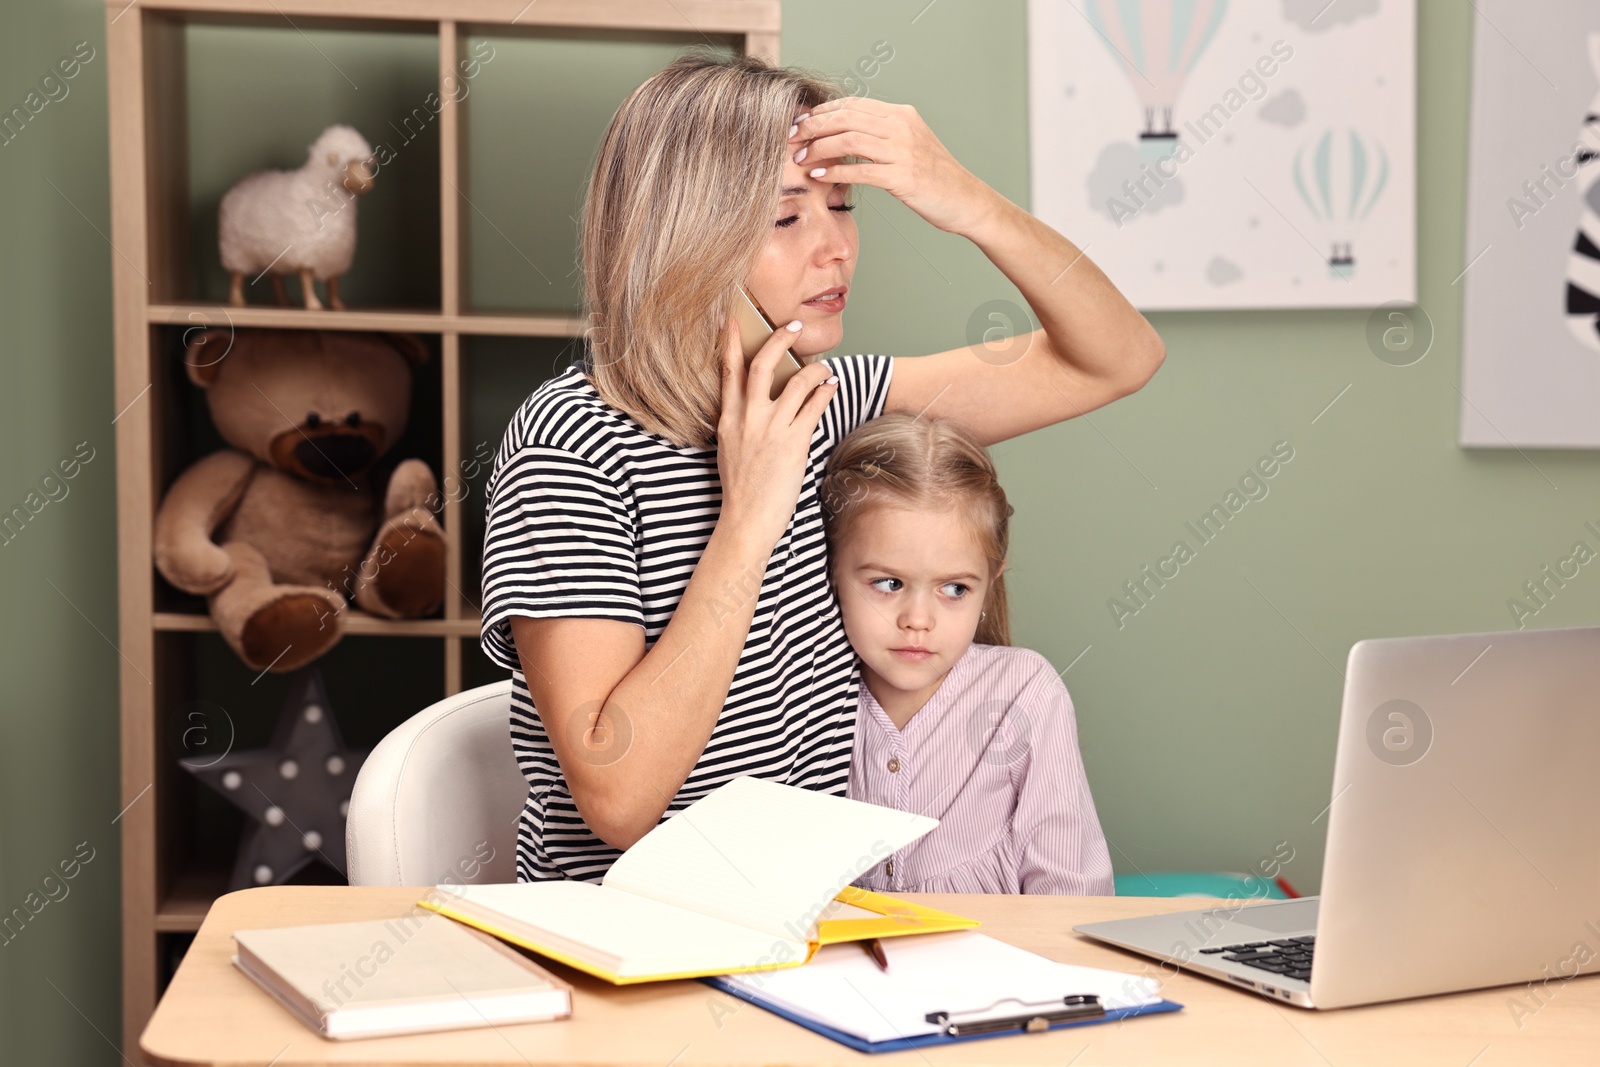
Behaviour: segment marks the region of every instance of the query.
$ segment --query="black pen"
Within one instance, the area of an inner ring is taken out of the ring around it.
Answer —
[[[863,949],[873,960],[880,971],[887,971],[888,965],[886,954],[879,938],[872,938],[861,942]]]

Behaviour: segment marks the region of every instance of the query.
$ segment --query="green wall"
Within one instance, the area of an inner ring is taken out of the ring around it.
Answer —
[[[1296,851],[1284,873],[1305,892],[1317,889],[1342,665],[1350,643],[1367,636],[1506,628],[1506,600],[1600,515],[1600,463],[1581,453],[1462,452],[1456,445],[1463,195],[1472,9],[1449,0],[1422,0],[1419,30],[1419,298],[1438,330],[1432,353],[1410,368],[1384,365],[1366,347],[1364,311],[1155,314],[1169,360],[1146,390],[1103,411],[995,448],[1017,512],[1011,570],[1015,636],[1068,670],[1090,775],[1119,872],[1248,868],[1286,840]],[[100,54],[0,155],[0,504],[19,504],[47,471],[87,440],[97,457],[0,555],[5,611],[0,621],[0,911],[16,906],[82,841],[97,850],[70,890],[0,952],[0,1040],[17,1063],[118,1063],[117,680],[109,230],[103,8],[87,0],[47,5],[7,5],[0,23],[0,101],[8,108],[81,39]],[[546,307],[570,297],[576,188],[608,104],[673,47],[648,38],[602,49],[518,41],[480,74],[470,128],[472,196],[500,229],[471,221],[470,264],[478,304]],[[1027,203],[1026,59],[1022,0],[897,0],[873,4],[813,0],[785,5],[784,60],[842,76],[882,40],[894,50],[865,88],[879,98],[914,103],[963,162],[1011,198]],[[845,349],[910,355],[959,345],[978,305],[1017,293],[978,251],[869,191]],[[197,128],[194,219],[202,228],[227,177],[217,160],[294,165],[322,122],[371,108],[287,33],[276,85],[240,65],[257,43],[211,32],[193,68],[216,80]],[[1120,630],[1105,605],[1278,440],[1296,450],[1264,499],[1253,503]],[[571,354],[557,345],[490,342],[470,351],[473,435],[492,435],[520,394]],[[432,255],[427,238],[364,229],[363,248],[387,250],[361,285],[403,304],[429,300],[428,281],[402,257]],[[344,56],[367,67],[364,90],[405,98],[423,55],[406,42],[389,62],[357,41]],[[1582,624],[1600,611],[1600,584],[1577,580],[1536,618],[1538,626]],[[429,211],[409,181],[371,219]],[[228,99],[263,111],[264,121],[226,123]],[[199,284],[207,294],[218,284],[201,231]],[[425,146],[411,168],[434,166]]]
[[[0,16],[0,106],[9,113],[78,42],[88,40],[97,54],[67,86],[68,96],[46,105],[15,140],[0,148],[0,402],[0,508],[9,513],[83,441],[95,452],[62,499],[47,504],[14,539],[0,546],[0,847],[0,914],[19,906],[86,841],[95,858],[70,881],[66,898],[47,904],[16,939],[0,946],[0,1059],[7,1063],[108,1064],[119,1063],[120,1007],[119,796],[116,562],[110,276],[106,71],[104,7],[87,0],[66,4],[6,4]]]

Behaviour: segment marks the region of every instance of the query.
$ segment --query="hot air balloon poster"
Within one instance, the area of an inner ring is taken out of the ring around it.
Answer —
[[[1534,19],[1522,3],[1477,0],[1485,20],[1513,32],[1512,42],[1476,23],[1468,151],[1466,232],[1460,259],[1463,311],[1460,444],[1468,448],[1600,448],[1600,7],[1591,0],[1543,0]]]
[[[1141,310],[1364,307],[1415,299],[1415,0],[1029,0],[1032,211],[1082,248]]]

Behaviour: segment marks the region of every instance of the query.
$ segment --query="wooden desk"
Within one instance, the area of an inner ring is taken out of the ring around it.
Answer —
[[[1186,974],[1164,979],[1164,994],[1185,1006],[1183,1011],[1119,1023],[878,1055],[857,1053],[696,981],[683,981],[618,988],[558,965],[550,966],[574,986],[574,1015],[569,1021],[342,1042],[326,1041],[307,1029],[230,965],[232,930],[248,928],[395,917],[405,914],[426,891],[406,888],[268,887],[227,894],[215,903],[140,1040],[145,1055],[158,1064],[300,1065],[317,1064],[584,1064],[662,1067],[744,1064],[863,1064],[922,1067],[990,1063],[1088,1067],[1113,1064],[1216,1064],[1231,1067],[1339,1067],[1385,1063],[1463,1067],[1595,1063],[1600,1056],[1600,983],[1592,976],[1551,984],[1541,1009],[1522,986],[1323,1013],[1279,1006],[1259,996]],[[1136,972],[1155,963],[1072,934],[1073,923],[1200,907],[1206,902],[1189,899],[925,895],[913,899],[982,920],[984,932],[1060,961]],[[1516,1023],[1508,1003],[1514,996],[1535,1012]]]

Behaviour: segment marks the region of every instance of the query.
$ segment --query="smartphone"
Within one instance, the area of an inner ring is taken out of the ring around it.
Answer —
[[[741,284],[734,311],[735,318],[739,328],[746,368],[777,328],[759,304]],[[787,348],[775,367],[770,398],[776,400],[790,378],[803,366]]]

